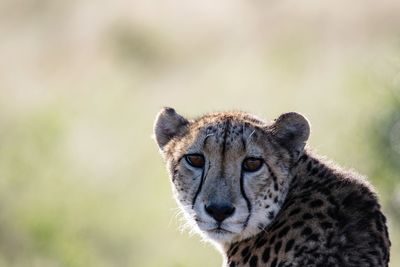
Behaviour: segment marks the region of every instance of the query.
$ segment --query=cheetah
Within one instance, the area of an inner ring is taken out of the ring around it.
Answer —
[[[171,108],[163,108],[157,116],[154,127],[154,136],[169,171],[174,196],[186,218],[203,237],[212,242],[223,254],[223,266],[230,267],[240,266],[301,267],[308,266],[341,267],[388,266],[390,242],[385,217],[382,212],[375,192],[365,178],[353,172],[343,170],[331,162],[315,154],[306,144],[310,134],[309,122],[303,115],[293,112],[283,114],[271,123],[267,123],[255,116],[244,112],[231,112],[211,113],[195,119],[186,119]]]

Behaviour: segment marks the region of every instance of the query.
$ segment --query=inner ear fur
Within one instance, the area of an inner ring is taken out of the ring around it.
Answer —
[[[281,115],[276,119],[270,127],[271,132],[274,137],[281,145],[285,147],[289,150],[299,153],[303,150],[306,143],[309,137],[310,133],[310,125],[307,119],[302,115],[298,113],[294,112],[289,112]]]
[[[155,139],[161,151],[169,141],[176,136],[183,133],[187,128],[189,121],[182,116],[177,113],[173,108],[167,107],[161,110],[158,114],[155,121],[154,126],[154,133]]]

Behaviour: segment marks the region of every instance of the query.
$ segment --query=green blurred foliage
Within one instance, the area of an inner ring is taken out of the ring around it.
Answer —
[[[282,113],[293,110],[304,113],[312,123],[311,147],[347,168],[353,168],[367,175],[376,188],[388,218],[393,246],[391,266],[400,266],[400,258],[395,251],[400,251],[400,92],[399,1],[320,3],[316,1],[298,3],[290,2],[200,1],[173,1],[166,3],[151,1],[39,1],[17,0],[0,2],[0,91],[0,266],[14,267],[161,266],[179,267],[221,266],[221,257],[212,246],[185,232],[181,233],[182,223],[171,193],[168,177],[152,137],[152,122],[161,106],[173,106],[184,115],[193,116],[212,111],[237,109],[249,111],[270,120]]]

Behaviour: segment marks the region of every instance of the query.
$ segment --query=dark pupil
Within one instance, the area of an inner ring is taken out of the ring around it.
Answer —
[[[204,163],[204,158],[202,156],[196,155],[189,155],[191,156],[187,156],[187,159],[189,163],[190,164],[195,167],[203,167]]]
[[[261,165],[261,160],[257,159],[248,159],[247,161],[246,159],[244,166],[246,171],[254,171],[258,170]]]

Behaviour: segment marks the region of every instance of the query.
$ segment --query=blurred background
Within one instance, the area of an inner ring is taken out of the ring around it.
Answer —
[[[170,189],[169,179],[156,146],[151,138],[153,121],[157,112],[164,106],[172,106],[179,112],[190,117],[212,111],[244,109],[269,121],[286,111],[297,111],[306,115],[312,123],[311,147],[347,168],[353,168],[368,176],[376,188],[388,218],[392,243],[392,267],[400,265],[400,178],[400,1],[285,1],[206,0],[202,1],[105,0],[0,0],[0,267],[105,267],[124,266],[147,267],[156,266],[179,267],[221,266],[221,257],[210,245],[200,242],[199,238],[180,231],[180,220]]]

